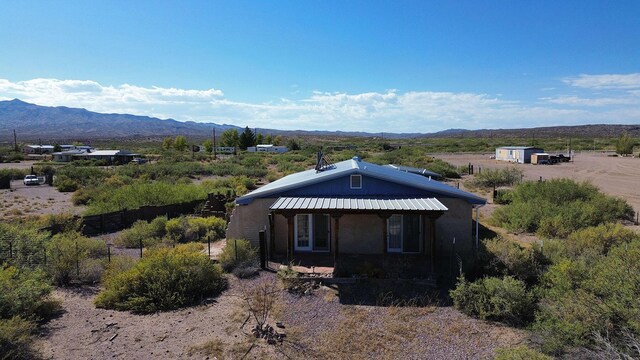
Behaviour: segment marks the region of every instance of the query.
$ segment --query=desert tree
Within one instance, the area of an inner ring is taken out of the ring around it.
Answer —
[[[615,146],[616,144],[616,153],[620,155],[626,155],[631,154],[633,150],[634,142],[627,132],[623,132],[617,140]]]
[[[174,149],[178,151],[182,151],[186,150],[188,146],[186,137],[181,135],[177,135],[173,143]]]
[[[229,129],[224,131],[221,135],[221,140],[222,146],[229,147],[234,147],[238,146],[239,136],[238,131],[235,129]]]
[[[172,148],[173,146],[173,138],[169,137],[163,139],[162,147],[164,150],[168,150]]]
[[[213,151],[213,144],[212,140],[208,139],[203,142],[204,149],[205,148],[206,153],[212,153]]]
[[[254,132],[247,126],[241,134],[240,133],[238,145],[241,150],[245,150],[249,147],[254,146],[256,142],[256,138]]]

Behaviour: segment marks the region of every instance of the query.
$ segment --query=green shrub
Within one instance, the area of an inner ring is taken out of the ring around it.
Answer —
[[[35,270],[19,269],[15,267],[5,267],[0,269],[0,319],[9,319],[15,316],[20,316],[27,319],[34,320],[47,319],[56,310],[58,303],[49,299],[52,289],[44,272],[40,270]]]
[[[80,188],[73,193],[72,197],[72,201],[74,205],[86,205],[92,200],[94,193],[93,189],[87,188]]]
[[[37,229],[36,224],[14,224],[0,223],[0,239],[5,240],[0,242],[0,264],[4,262],[19,267],[32,268],[36,268],[45,263],[45,247],[49,237],[49,233]]]
[[[77,190],[79,186],[77,182],[74,180],[64,175],[57,175],[54,180],[54,185],[57,189],[58,191],[63,192],[73,192]]]
[[[520,326],[532,321],[535,308],[535,300],[533,296],[526,288],[525,283],[510,276],[505,276],[504,278],[488,277],[469,283],[462,276],[459,280],[455,289],[450,291],[455,307],[468,315],[486,320],[500,321],[512,325]]]
[[[242,239],[228,239],[226,245],[223,250],[218,259],[222,267],[225,271],[230,272],[239,267],[245,267],[250,266],[257,261],[257,253],[248,240]]]
[[[485,272],[489,275],[494,276],[510,275],[527,283],[531,284],[536,282],[541,272],[541,267],[536,258],[534,251],[523,247],[513,241],[508,240],[501,237],[497,237],[484,242],[484,248],[480,255]]]
[[[629,243],[635,239],[639,239],[640,235],[632,230],[625,227],[619,224],[608,223],[594,227],[590,227],[574,232],[567,237],[565,246],[569,256],[573,258],[586,257],[592,261],[608,253],[609,249],[620,244]]]
[[[544,237],[554,237],[565,238],[574,231],[590,226],[596,226],[603,223],[612,222],[624,219],[631,219],[633,215],[633,209],[623,200],[605,195],[593,186],[587,183],[577,183],[571,180],[563,179],[555,179],[542,182],[526,182],[518,185],[510,192],[509,196],[511,203],[495,210],[492,216],[492,221],[497,225],[502,226],[513,232],[535,232]]]
[[[612,344],[621,347],[620,352],[629,351],[622,345],[626,336],[622,329],[626,329],[637,338],[640,334],[640,255],[640,240],[636,239],[613,246],[605,256],[589,259],[582,257],[575,259],[564,259],[551,266],[542,278],[541,285],[538,291],[541,298],[534,329],[538,331],[545,340],[544,349],[549,352],[557,353],[567,346],[588,346],[594,344],[594,334],[598,334],[611,340]]]
[[[35,323],[24,319],[18,316],[7,319],[0,319],[0,360],[29,360],[37,358],[36,351],[32,346],[34,339],[33,334],[36,329]]]
[[[153,246],[162,242],[162,239],[166,233],[167,216],[160,216],[148,223],[143,220],[139,220],[134,223],[131,228],[124,230],[115,242],[117,245],[129,248],[139,248],[141,243],[145,247]]]
[[[81,231],[82,222],[81,218],[70,213],[57,213],[55,214],[49,214],[43,217],[44,226],[49,229],[54,233],[77,231]]]
[[[106,259],[107,248],[105,243],[99,240],[87,238],[75,231],[71,231],[55,235],[47,245],[48,263],[47,269],[56,285],[69,285],[72,281],[91,282],[100,277],[100,274],[96,274],[96,264],[95,259],[102,259],[102,264]],[[85,278],[84,275],[91,275],[91,278]],[[80,269],[87,269],[82,273]],[[89,268],[94,269],[89,272]]]
[[[520,346],[509,348],[500,348],[496,349],[496,356],[493,360],[551,360],[554,359],[536,350],[530,348],[526,346]]]
[[[171,219],[166,222],[166,234],[169,239],[174,243],[182,242],[186,242],[187,234],[189,227],[188,220],[183,216],[177,218]]]
[[[216,217],[198,217],[194,218],[189,218],[188,223],[190,230],[194,235],[196,241],[202,241],[209,237],[213,240],[217,240],[221,239],[225,237],[226,227],[226,222],[224,219]]]
[[[96,307],[121,310],[127,310],[137,313],[150,313],[175,309],[196,304],[208,297],[216,295],[225,288],[226,282],[219,267],[213,264],[206,255],[200,252],[200,246],[189,245],[180,245],[173,249],[161,248],[151,250],[129,270],[121,271],[108,271],[103,279],[104,288],[95,299]]]
[[[507,167],[509,168],[495,169],[484,169],[479,173],[476,174],[472,182],[475,186],[487,188],[506,186],[512,186],[521,182],[523,175],[523,171],[516,167]]]

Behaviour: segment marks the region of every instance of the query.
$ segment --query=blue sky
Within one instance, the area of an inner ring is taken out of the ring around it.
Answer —
[[[504,128],[595,123],[640,123],[640,1],[183,1],[84,1],[7,1],[0,12],[0,99],[17,98],[42,105],[82,107],[99,112],[124,112],[184,120],[213,122],[265,128],[320,130],[352,130],[376,132],[429,132],[452,128]]]

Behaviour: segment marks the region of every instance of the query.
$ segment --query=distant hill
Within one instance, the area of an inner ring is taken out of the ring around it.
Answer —
[[[493,137],[512,138],[528,138],[535,137],[542,138],[565,137],[616,137],[625,132],[634,137],[640,137],[640,124],[634,125],[596,124],[592,125],[561,126],[528,128],[504,129],[483,129],[477,130],[451,129],[429,134],[422,135],[421,137],[438,138],[461,138],[468,137],[489,138]]]
[[[224,130],[230,128],[239,128],[232,125],[222,125],[210,123],[181,122],[172,119],[162,120],[157,118],[124,114],[105,114],[93,112],[83,109],[63,107],[46,107],[28,103],[16,99],[9,101],[0,101],[0,139],[10,138],[14,128],[22,139],[37,139],[99,138],[147,137],[158,136],[174,136],[178,134],[189,136],[200,136],[211,133],[213,128],[217,130]]]
[[[242,127],[224,124],[187,122],[126,114],[104,114],[77,108],[40,106],[16,99],[9,101],[0,101],[0,140],[11,140],[14,128],[22,141],[41,139],[45,141],[60,139],[85,139],[148,138],[181,135],[204,138],[215,129],[221,132],[230,128],[235,128],[242,132]],[[570,137],[614,137],[625,131],[635,137],[640,137],[640,125],[581,125],[571,126],[544,127],[527,129],[484,129],[480,130],[450,129],[430,134],[410,133],[378,133],[331,131],[305,131],[299,130],[291,131],[259,128],[258,132],[276,135],[305,136],[366,137],[381,137],[388,139],[415,138],[419,137],[444,138],[487,137]]]

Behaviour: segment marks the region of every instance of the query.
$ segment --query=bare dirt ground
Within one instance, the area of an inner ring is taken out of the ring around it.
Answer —
[[[588,181],[601,189],[605,193],[623,198],[638,212],[640,208],[640,158],[624,157],[611,157],[612,153],[604,153],[582,152],[575,155],[572,163],[565,163],[550,165],[516,164],[490,159],[490,154],[432,154],[436,157],[458,166],[473,164],[477,173],[479,167],[483,169],[516,166],[524,171],[526,180],[532,180],[558,178],[567,178],[579,181]]]
[[[36,215],[66,213],[79,214],[86,208],[75,206],[71,200],[72,193],[61,193],[53,187],[47,185],[27,186],[23,184],[22,180],[15,180],[11,182],[11,189],[6,189],[0,190],[0,218],[5,219],[15,218],[30,215]]]
[[[45,325],[38,344],[45,359],[179,359],[183,358],[214,359],[249,359],[383,359],[393,358],[474,359],[492,358],[496,347],[513,346],[527,342],[524,331],[470,318],[450,307],[391,307],[348,305],[341,304],[335,290],[323,286],[304,295],[295,295],[282,290],[278,295],[271,323],[284,322],[285,329],[276,329],[287,334],[286,340],[280,345],[267,345],[264,340],[251,336],[250,330],[255,323],[252,318],[245,322],[249,313],[242,299],[242,288],[251,288],[263,281],[277,281],[275,274],[263,272],[259,277],[248,280],[230,279],[230,287],[219,297],[205,304],[181,310],[150,315],[134,315],[129,313],[95,308],[92,302],[99,288],[57,289],[53,294],[63,302],[64,314]]]
[[[38,161],[22,161],[18,163],[0,163],[0,169],[29,169]]]

